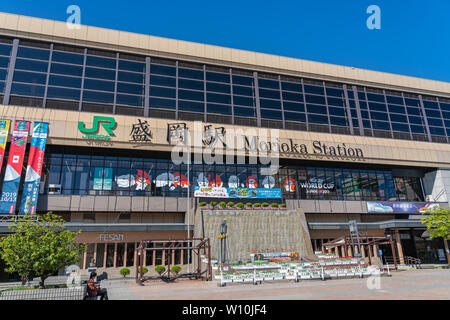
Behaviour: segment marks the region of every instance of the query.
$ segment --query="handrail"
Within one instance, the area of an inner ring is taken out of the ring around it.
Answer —
[[[17,221],[22,220],[24,216],[22,215],[10,215],[0,214],[0,223],[9,223]],[[38,220],[38,216],[34,215],[33,216],[27,215],[27,218],[32,217],[31,221],[32,220]]]

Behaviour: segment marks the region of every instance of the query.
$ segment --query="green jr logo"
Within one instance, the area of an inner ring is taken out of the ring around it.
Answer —
[[[98,116],[93,116],[93,127],[89,129],[85,127],[85,123],[81,121],[78,122],[78,130],[86,135],[81,138],[83,139],[104,140],[109,140],[111,136],[115,136],[113,131],[116,125],[116,122],[114,118],[110,117]],[[108,134],[109,135],[100,135],[96,134],[99,129],[99,123],[101,125]]]

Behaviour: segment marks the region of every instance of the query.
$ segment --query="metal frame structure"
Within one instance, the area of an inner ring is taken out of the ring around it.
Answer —
[[[142,286],[144,281],[163,279],[163,276],[150,276],[144,277],[143,271],[144,263],[144,250],[154,252],[163,250],[168,252],[167,260],[168,266],[166,279],[173,280],[178,278],[201,279],[205,281],[212,281],[212,269],[210,251],[210,238],[191,238],[189,239],[169,239],[147,240],[141,240],[138,248],[137,249],[136,278],[136,283]],[[197,255],[197,266],[196,271],[177,275],[171,278],[170,275],[170,271],[172,252],[175,250],[192,250],[192,253]],[[206,268],[202,271],[201,258],[200,253],[202,249],[207,253],[207,259]],[[159,243],[170,244],[165,247],[147,247],[151,244],[154,244]],[[188,246],[183,245],[187,242]],[[193,244],[199,242],[195,245]]]
[[[349,247],[353,248],[358,245],[362,246],[362,250],[369,249],[367,257],[368,257],[370,266],[372,263],[371,258],[370,249],[369,245],[380,245],[389,244],[391,247],[395,268],[397,271],[398,262],[397,257],[391,235],[383,236],[365,236],[359,235],[359,243],[354,240],[357,240],[353,237],[345,235],[337,238],[331,241],[325,243],[321,246],[325,249],[338,247],[339,248],[344,247],[344,252],[348,252]]]

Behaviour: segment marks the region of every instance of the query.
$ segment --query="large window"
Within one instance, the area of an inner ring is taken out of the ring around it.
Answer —
[[[284,199],[352,200],[420,201],[424,201],[419,178],[409,177],[393,177],[392,171],[353,169],[282,166],[276,174],[269,176],[261,174],[260,168],[245,164],[234,165],[202,164],[192,164],[190,175],[191,183],[187,181],[187,165],[174,165],[171,161],[163,159],[149,159],[118,157],[109,157],[52,153],[46,153],[43,179],[47,184],[60,185],[62,194],[75,194],[137,196],[155,196],[182,197],[186,196],[188,186],[211,186],[261,188],[281,188]]]
[[[14,105],[121,114],[183,120],[202,120],[217,123],[267,127],[344,134],[351,134],[389,138],[448,143],[450,130],[450,98],[432,96],[338,83],[234,68],[173,60],[72,46],[53,43],[30,41],[20,38],[16,57],[12,57],[12,39],[0,38],[0,96],[5,95],[5,89],[10,87],[8,104]],[[8,72],[12,60],[16,62],[10,78]]]

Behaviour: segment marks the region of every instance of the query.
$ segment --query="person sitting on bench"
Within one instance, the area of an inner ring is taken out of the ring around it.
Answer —
[[[92,297],[101,296],[100,300],[108,300],[107,290],[103,288],[104,289],[100,288],[100,284],[96,282],[96,279],[97,275],[95,271],[90,274],[90,278],[87,284],[87,291],[89,296]]]

